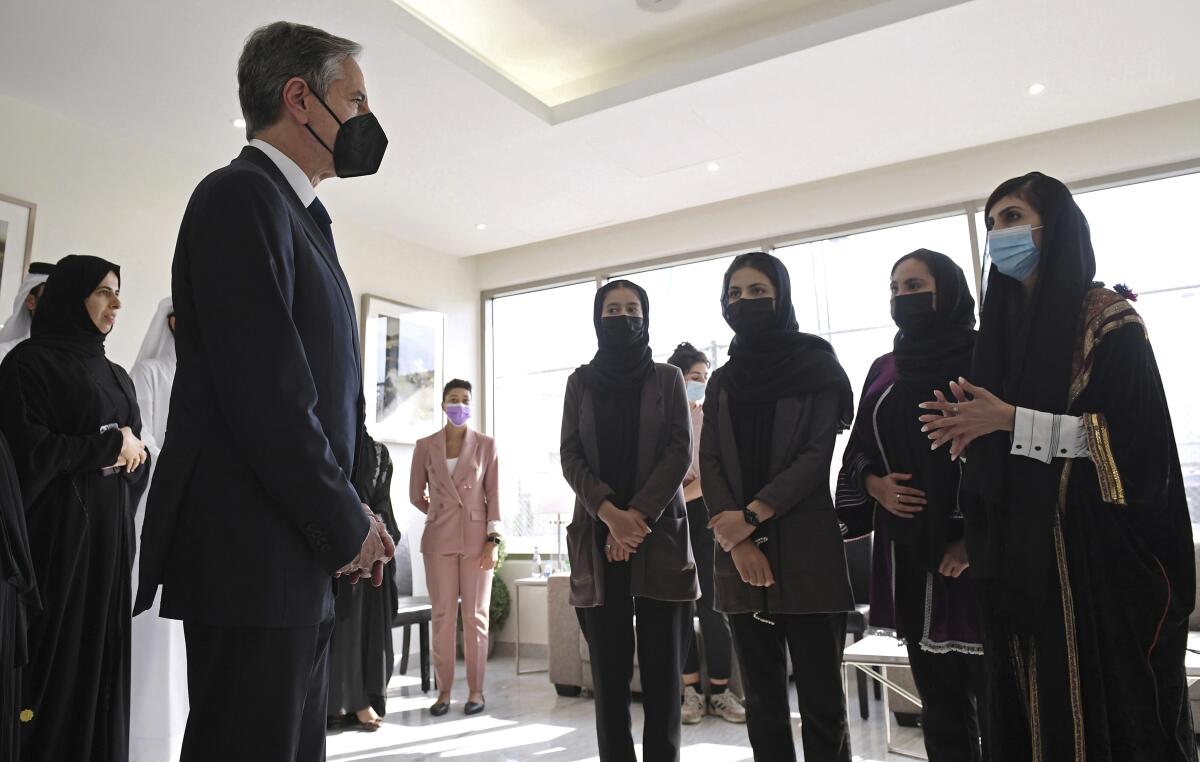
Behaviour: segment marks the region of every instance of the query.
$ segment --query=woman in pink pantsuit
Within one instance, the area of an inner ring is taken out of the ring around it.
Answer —
[[[442,407],[449,421],[441,431],[417,441],[413,455],[410,482],[410,501],[427,516],[421,544],[432,607],[432,648],[439,689],[438,701],[429,709],[435,717],[448,713],[455,668],[455,642],[458,602],[461,597],[464,626],[464,647],[469,693],[465,714],[474,715],[484,711],[483,685],[488,648],[489,616],[493,570],[497,562],[501,530],[498,495],[498,465],[494,439],[470,430],[471,383],[455,378],[444,387]]]

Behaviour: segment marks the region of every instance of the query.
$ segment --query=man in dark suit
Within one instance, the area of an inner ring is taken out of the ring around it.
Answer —
[[[323,178],[374,173],[387,142],[368,106],[357,44],[310,27],[280,22],[256,30],[247,40],[238,67],[239,94],[250,144],[231,164],[210,174],[196,187],[183,218],[172,270],[178,364],[166,437],[148,501],[135,614],[148,609],[162,584],[161,616],[184,620],[191,708],[182,753],[183,762],[305,762],[324,759],[328,645],[333,622],[332,577],[346,574],[379,582],[395,548],[385,529],[360,502],[351,481],[357,447],[364,430],[361,361],[353,300],[335,250],[329,217],[314,190]]]

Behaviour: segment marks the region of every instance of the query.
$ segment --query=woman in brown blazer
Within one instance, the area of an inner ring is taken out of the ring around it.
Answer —
[[[701,446],[701,477],[718,549],[715,562],[715,608],[729,616],[745,690],[749,736],[756,761],[783,762],[796,759],[788,701],[787,654],[791,654],[802,724],[804,758],[812,762],[851,762],[841,674],[847,611],[854,609],[840,528],[830,490],[830,466],[836,436],[853,418],[853,390],[829,343],[799,330],[792,304],[790,278],[781,260],[762,252],[737,256],[725,276],[721,300],[724,316],[736,334],[726,364],[714,373],[707,388]]]
[[[438,701],[429,709],[435,717],[448,713],[455,668],[455,638],[459,598],[462,603],[464,652],[469,692],[465,713],[472,716],[485,710],[483,687],[488,648],[489,620],[492,580],[502,531],[498,495],[499,469],[494,439],[469,429],[471,383],[456,378],[445,385],[442,406],[449,420],[444,429],[415,443],[410,480],[410,501],[427,516],[421,542],[432,609],[432,648],[439,689]]]
[[[680,680],[690,622],[690,605],[699,595],[681,484],[691,461],[690,419],[683,379],[677,367],[653,362],[648,340],[649,304],[644,289],[620,279],[597,290],[593,316],[599,347],[594,359],[571,374],[566,387],[560,455],[564,476],[577,496],[573,519],[567,530],[571,572],[570,603],[575,607],[591,654],[600,762],[635,762],[630,713],[635,633],[645,715],[643,741],[645,759],[666,762],[679,759],[681,718]]]

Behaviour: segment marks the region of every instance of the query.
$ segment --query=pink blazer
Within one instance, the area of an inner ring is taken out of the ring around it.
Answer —
[[[475,556],[482,552],[489,522],[500,522],[498,491],[498,462],[494,439],[469,429],[466,433],[457,466],[453,474],[448,471],[445,430],[440,430],[434,435],[418,440],[413,454],[410,478],[410,499],[413,505],[427,515],[421,546],[421,553]]]

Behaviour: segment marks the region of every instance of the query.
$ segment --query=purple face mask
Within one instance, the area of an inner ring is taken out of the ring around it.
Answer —
[[[469,405],[455,403],[445,405],[445,412],[447,417],[454,426],[461,427],[471,418],[471,410]]]

